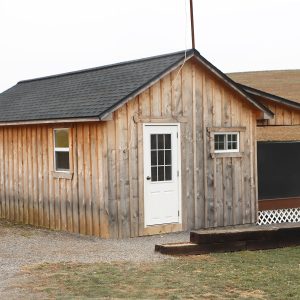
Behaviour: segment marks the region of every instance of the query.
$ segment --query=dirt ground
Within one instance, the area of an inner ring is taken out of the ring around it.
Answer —
[[[121,261],[129,261],[135,263],[168,259],[170,258],[154,252],[154,245],[160,243],[189,241],[189,236],[188,232],[118,240],[105,240],[100,238],[60,232],[37,228],[29,226],[17,225],[11,223],[0,219],[0,299],[32,299],[31,295],[24,295],[21,288],[23,283],[26,282],[27,269],[33,266],[45,263],[67,262],[84,263]]]

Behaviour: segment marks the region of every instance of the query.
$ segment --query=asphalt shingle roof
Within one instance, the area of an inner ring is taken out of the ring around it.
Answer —
[[[101,118],[113,110],[129,98],[135,96],[144,88],[168,72],[173,68],[177,67],[187,59],[194,57],[202,64],[227,84],[237,91],[257,108],[271,116],[273,113],[243,90],[243,88],[237,84],[200,55],[196,49],[191,49],[186,52],[184,51],[131,61],[95,68],[29,80],[21,81],[16,85],[1,94],[0,95],[0,123],[37,121],[91,118]]]
[[[93,117],[99,117],[108,110],[117,105],[134,93],[182,61],[185,57],[185,51],[143,59],[96,68],[46,77],[23,81],[20,82],[0,95],[0,122],[7,122],[40,120]],[[189,50],[189,55],[194,50]]]

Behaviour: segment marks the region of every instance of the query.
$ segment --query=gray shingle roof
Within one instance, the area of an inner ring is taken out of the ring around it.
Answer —
[[[40,120],[94,117],[99,117],[107,111],[121,102],[175,65],[181,62],[185,56],[185,51],[127,62],[74,72],[29,80],[22,81],[8,90],[0,94],[0,122],[7,122]],[[193,53],[190,49],[189,54]]]
[[[271,116],[274,114],[260,103],[254,99],[233,81],[204,58],[194,48],[186,52],[184,51],[116,64],[90,69],[29,80],[20,82],[0,95],[0,123],[13,122],[23,122],[65,119],[92,118],[101,118],[121,104],[129,98],[137,94],[151,83],[182,63],[185,59],[194,56],[202,64],[238,92],[257,108]]]

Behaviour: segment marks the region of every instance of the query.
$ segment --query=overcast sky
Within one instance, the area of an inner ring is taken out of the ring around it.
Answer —
[[[0,0],[0,92],[12,86],[21,80],[98,66],[112,63],[182,50],[191,47],[189,15],[189,0]],[[255,70],[300,69],[300,0],[194,0],[196,47],[202,55],[224,72]]]

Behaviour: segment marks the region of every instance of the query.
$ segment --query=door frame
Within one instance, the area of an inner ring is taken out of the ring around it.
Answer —
[[[144,224],[144,228],[173,226],[174,225],[182,225],[182,196],[181,183],[182,185],[181,178],[181,132],[180,123],[176,122],[172,123],[154,122],[156,123],[143,123],[142,129],[143,139],[143,143],[142,147],[143,151],[143,155],[142,159],[143,165],[142,169],[143,169],[142,175],[143,177],[142,184],[143,182],[143,211],[144,215],[143,218]],[[144,151],[145,139],[146,138],[145,133],[145,127],[149,127],[150,126],[154,127],[158,126],[162,127],[167,126],[177,127],[177,131],[178,135],[177,140],[177,168],[178,174],[177,178],[178,190],[178,212],[179,210],[178,222],[174,223],[168,223],[153,225],[146,225],[145,219],[146,213],[145,196],[146,192],[145,185],[145,165],[144,167],[145,159],[145,155]]]

